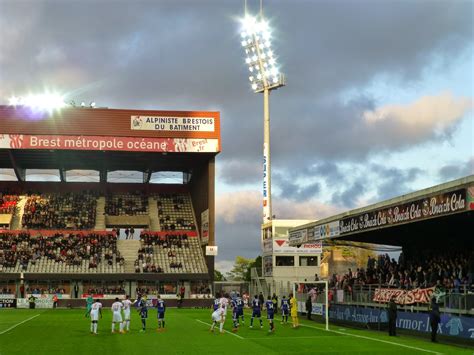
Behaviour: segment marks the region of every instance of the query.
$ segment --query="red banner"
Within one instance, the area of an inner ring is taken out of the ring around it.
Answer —
[[[150,152],[218,152],[219,148],[218,139],[180,138],[149,138],[127,137],[89,136],[71,136],[49,135],[26,135],[0,134],[0,149],[45,149],[68,150],[84,150]]]
[[[177,230],[173,231],[160,231],[156,232],[148,231],[142,231],[141,234],[145,234],[150,235],[157,237],[159,237],[169,235],[181,235],[185,234],[189,237],[197,237],[198,235],[196,231],[194,230]]]
[[[422,303],[429,304],[431,299],[435,288],[431,287],[432,288],[417,288],[412,290],[392,289],[385,288],[383,289],[376,289],[374,294],[373,301],[387,303],[394,297],[397,304],[405,305],[417,303]]]
[[[109,231],[84,230],[35,230],[31,229],[19,230],[8,230],[0,229],[0,233],[18,234],[19,233],[28,233],[32,236],[39,236],[39,235],[47,237],[53,236],[57,234],[70,235],[70,234],[86,236],[92,234],[101,236],[110,235],[110,234],[115,235],[115,232]]]

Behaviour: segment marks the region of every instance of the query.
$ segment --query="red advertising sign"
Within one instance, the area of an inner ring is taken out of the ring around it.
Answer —
[[[46,149],[69,150],[85,150],[118,151],[149,152],[218,152],[219,148],[218,139],[180,138],[154,138],[91,136],[82,136],[36,135],[10,134],[0,134],[0,149]]]
[[[394,297],[397,304],[405,305],[417,303],[422,303],[429,304],[435,289],[435,286],[430,288],[417,288],[412,290],[392,289],[385,288],[381,289],[377,288],[374,295],[373,300],[378,302],[387,303]]]

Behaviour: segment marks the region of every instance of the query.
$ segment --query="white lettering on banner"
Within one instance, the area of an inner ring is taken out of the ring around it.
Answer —
[[[214,117],[166,117],[144,116],[131,116],[131,130],[172,131],[188,132],[192,131],[205,132],[214,132],[215,128]]]
[[[339,235],[340,233],[340,222],[338,221],[335,221],[321,225],[315,226],[314,229],[314,240],[320,240],[322,239],[335,237]]]
[[[302,229],[304,230],[292,231],[289,235],[289,241],[296,244],[306,242],[307,240],[307,231],[306,229]]]
[[[313,243],[309,243],[303,244],[299,247],[293,247],[289,245],[289,241],[286,239],[273,239],[273,252],[276,254],[322,254],[322,243],[321,241]]]
[[[268,200],[270,197],[268,193],[269,181],[269,175],[267,161],[268,153],[268,149],[267,144],[264,144],[263,161],[263,223],[269,222],[267,221],[271,218],[270,213],[271,213],[270,209],[270,205]]]

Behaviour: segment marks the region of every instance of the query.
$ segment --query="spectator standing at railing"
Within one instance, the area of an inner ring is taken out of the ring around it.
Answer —
[[[389,336],[396,336],[396,328],[397,310],[397,306],[395,302],[395,297],[392,297],[389,303],[388,308],[389,329]]]
[[[440,321],[440,315],[439,306],[436,302],[436,299],[433,297],[431,301],[431,309],[429,317],[430,321],[431,331],[431,341],[433,342],[437,342],[436,337]]]

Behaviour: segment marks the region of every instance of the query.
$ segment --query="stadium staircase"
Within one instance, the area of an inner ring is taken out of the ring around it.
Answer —
[[[137,261],[138,255],[138,251],[141,247],[140,240],[117,240],[117,247],[121,255],[124,259],[124,273],[135,273],[135,268],[134,263],[136,259]]]
[[[106,228],[105,213],[105,197],[102,196],[97,199],[96,212],[96,217],[95,230],[105,230]]]
[[[22,228],[22,219],[24,212],[24,207],[27,201],[28,197],[26,196],[20,196],[20,198],[18,202],[17,203],[17,212],[14,214],[10,227],[11,230],[21,230]]]
[[[153,231],[159,231],[162,229],[161,228],[159,220],[157,202],[155,198],[149,196],[148,200],[149,206],[150,226],[150,230]]]

